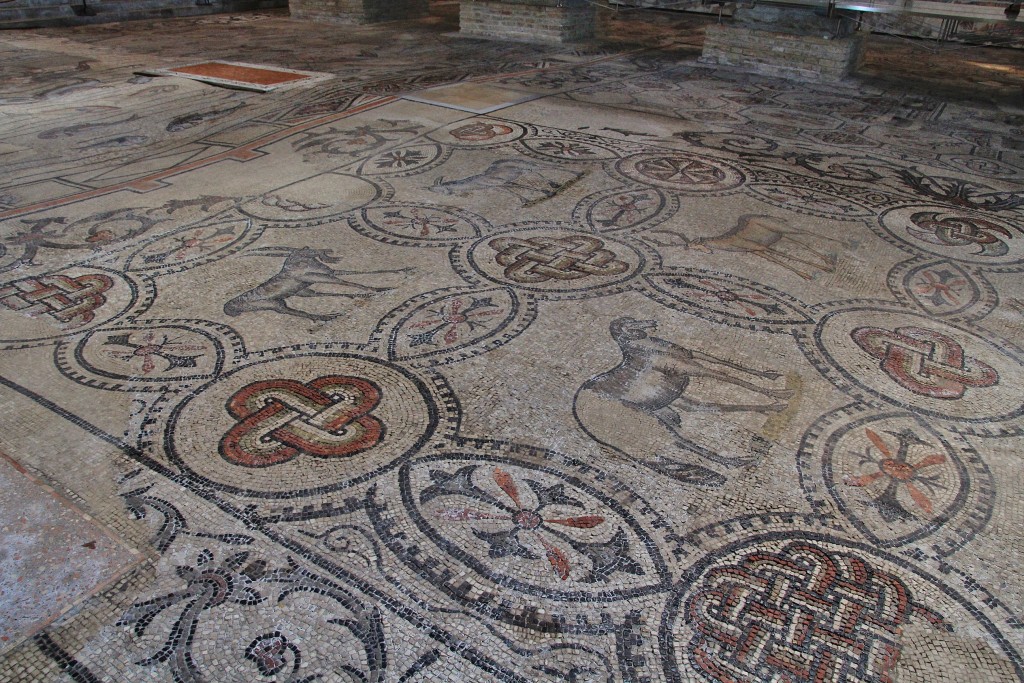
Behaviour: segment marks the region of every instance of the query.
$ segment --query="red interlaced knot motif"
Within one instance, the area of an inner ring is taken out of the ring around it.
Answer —
[[[690,644],[692,664],[716,681],[733,683],[763,681],[823,683],[893,682],[889,674],[900,655],[900,628],[917,615],[938,626],[946,626],[940,615],[914,602],[909,589],[901,580],[854,555],[829,551],[806,542],[793,542],[779,552],[758,551],[747,554],[734,564],[713,568],[685,604],[685,615],[695,632]]]
[[[894,331],[871,327],[857,328],[851,332],[851,337],[865,351],[882,361],[881,368],[891,378],[905,388],[919,395],[943,399],[961,399],[967,388],[983,388],[998,384],[999,376],[996,370],[984,362],[968,357],[959,343],[950,337],[932,330],[914,326],[898,328]]]
[[[0,305],[33,317],[44,315],[50,316],[67,329],[81,327],[94,319],[96,310],[107,302],[103,294],[113,286],[113,279],[103,274],[89,274],[76,277],[52,275],[19,279],[0,287]]]
[[[242,466],[263,467],[288,462],[303,453],[322,458],[350,456],[375,446],[384,438],[384,425],[370,413],[381,401],[381,390],[368,380],[331,374],[306,383],[284,379],[255,382],[241,389],[229,399],[226,407],[229,413],[239,420],[223,437],[220,444],[220,453],[229,461]]]

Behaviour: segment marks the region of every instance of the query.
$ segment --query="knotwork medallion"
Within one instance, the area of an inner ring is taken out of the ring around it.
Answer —
[[[105,274],[87,274],[76,277],[61,275],[49,275],[19,279],[0,287],[0,304],[10,310],[19,312],[31,317],[48,316],[65,330],[74,330],[94,320],[96,310],[107,302],[104,293],[113,287],[113,280]]]
[[[910,253],[919,254],[923,252],[958,262],[971,264],[995,271],[1018,271],[1024,262],[1024,240],[1020,227],[990,212],[983,212],[968,208],[951,209],[945,205],[915,204],[890,209],[879,217],[880,235]]]
[[[501,236],[478,241],[469,251],[470,262],[478,271],[492,281],[538,291],[576,291],[600,288],[619,283],[633,275],[643,259],[634,249],[608,238],[556,229],[543,228],[505,233]]]
[[[228,412],[239,420],[220,440],[220,453],[228,461],[242,466],[263,467],[287,462],[303,454],[325,458],[350,456],[376,446],[384,437],[384,424],[370,413],[381,402],[381,390],[373,383],[361,378],[339,375],[328,375],[303,383],[288,379],[265,380],[252,383],[235,393],[226,404]]]
[[[849,309],[839,306],[821,316],[811,338],[807,332],[799,331],[796,336],[810,360],[829,380],[855,398],[877,406],[888,404],[923,415],[965,424],[972,434],[1017,433],[1024,413],[1024,399],[1018,387],[1024,379],[1024,363],[1021,351],[1008,341],[964,323],[954,324],[889,303],[851,302]]]
[[[691,662],[694,667],[717,680],[754,680],[835,681],[886,680],[900,654],[899,629],[913,618],[925,619],[937,628],[947,628],[941,616],[919,602],[901,579],[854,554],[840,553],[806,542],[796,541],[775,552],[767,549],[754,549],[731,562],[712,568],[686,601],[684,610],[693,628]]]
[[[851,337],[866,352],[882,361],[881,368],[888,376],[903,387],[915,393],[934,398],[961,399],[968,387],[975,388],[991,387],[999,382],[999,374],[990,365],[966,355],[961,344],[951,337],[924,327],[908,326],[891,330],[874,327],[860,327],[851,331]]]
[[[976,625],[998,643],[1004,638],[980,611],[951,588],[901,560],[862,545],[810,532],[769,534],[736,542],[709,554],[669,605],[662,622],[661,648],[669,681],[787,681],[791,683],[858,683],[903,681],[902,668],[907,665],[916,675],[913,680],[941,680],[943,664],[928,656],[922,641],[947,643],[951,650],[965,653],[975,646],[978,680],[1013,680],[1012,667],[1019,671],[1019,656],[1006,645],[998,656],[986,645],[966,642],[958,625]],[[1009,659],[1005,666],[999,656]]]
[[[498,264],[505,267],[504,274],[509,280],[525,284],[540,283],[552,280],[575,280],[592,276],[612,276],[620,274],[629,269],[627,264],[615,258],[615,253],[605,248],[604,242],[598,238],[582,235],[566,237],[553,237],[539,236],[526,239],[510,238],[497,238],[488,244],[498,252],[495,259]]]
[[[20,345],[26,342],[40,342],[86,331],[120,316],[144,298],[148,305],[152,294],[146,280],[137,281],[118,272],[106,269],[73,267],[56,273],[16,278],[0,279],[0,345]]]
[[[441,380],[427,382],[401,367],[377,359],[345,353],[295,353],[254,362],[220,376],[200,388],[175,409],[167,420],[166,447],[173,462],[223,491],[254,497],[287,498],[323,493],[345,487],[381,473],[420,449],[433,434],[440,418],[438,406],[455,406]]]

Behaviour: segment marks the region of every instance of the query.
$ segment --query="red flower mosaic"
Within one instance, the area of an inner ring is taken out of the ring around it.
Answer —
[[[518,543],[518,535],[523,532],[531,534],[544,549],[547,559],[556,575],[563,581],[568,579],[572,567],[568,554],[562,549],[546,538],[544,533],[546,525],[553,525],[581,529],[595,528],[605,522],[604,516],[590,515],[550,518],[543,516],[543,506],[531,510],[524,506],[518,487],[511,475],[497,467],[493,472],[494,481],[510,500],[514,506],[514,512],[503,514],[497,514],[467,507],[442,508],[437,514],[439,518],[451,521],[486,520],[497,520],[513,522],[514,528],[509,532],[501,532],[502,541]]]

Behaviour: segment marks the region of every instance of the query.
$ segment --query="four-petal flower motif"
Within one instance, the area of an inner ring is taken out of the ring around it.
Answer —
[[[589,529],[597,527],[605,522],[604,517],[597,515],[547,517],[544,513],[544,508],[561,504],[578,505],[578,501],[564,494],[562,484],[545,488],[535,482],[529,482],[536,495],[538,505],[532,508],[525,505],[516,482],[510,474],[496,467],[492,474],[494,481],[512,503],[512,507],[497,502],[502,512],[495,513],[468,507],[447,507],[436,512],[439,518],[451,521],[494,520],[512,522],[512,529],[495,532],[474,530],[474,535],[490,544],[490,557],[501,557],[511,555],[532,559],[537,557],[520,539],[520,534],[529,534],[543,547],[547,559],[556,575],[563,581],[569,578],[571,567],[569,556],[564,550],[549,539],[548,535],[561,536],[551,529],[558,526],[579,529]]]
[[[874,448],[868,447],[861,458],[862,464],[873,463],[877,470],[845,480],[846,485],[857,487],[870,487],[874,484],[884,482],[885,488],[874,497],[874,502],[883,518],[889,521],[914,517],[896,497],[901,486],[919,510],[926,515],[934,515],[934,507],[928,493],[942,487],[937,476],[926,474],[922,471],[947,463],[946,455],[938,453],[930,453],[912,463],[908,454],[912,446],[931,446],[907,428],[891,435],[898,441],[895,450],[875,431],[865,427],[865,436]]]

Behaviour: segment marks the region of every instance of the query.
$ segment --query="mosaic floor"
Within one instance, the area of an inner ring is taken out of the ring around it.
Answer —
[[[945,52],[874,36],[865,75],[842,85],[812,86],[710,69],[698,64],[701,19],[622,20],[619,44],[549,49],[458,38],[448,5],[427,21],[381,29],[305,25],[271,13],[2,34],[0,51],[0,450],[18,464],[4,479],[30,493],[4,516],[0,608],[24,596],[23,528],[60,528],[32,571],[67,582],[0,642],[0,681],[313,681],[944,682],[1024,680],[1024,542],[1021,449],[1024,432],[1024,75],[1019,52],[985,49]],[[265,94],[229,90],[181,78],[134,75],[213,60],[334,75]]]

